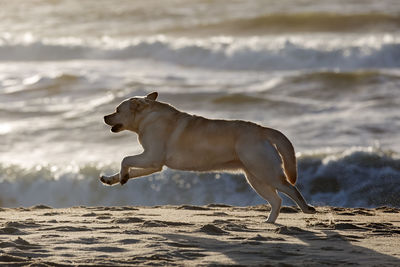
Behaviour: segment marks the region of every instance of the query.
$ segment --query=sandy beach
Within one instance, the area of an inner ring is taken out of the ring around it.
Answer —
[[[196,265],[295,266],[350,265],[375,266],[400,266],[400,209],[384,207],[375,209],[324,207],[317,207],[318,213],[314,215],[303,214],[293,207],[283,207],[276,224],[265,223],[269,209],[268,205],[240,207],[212,204],[207,206],[170,206],[136,207],[131,206],[117,207],[76,207],[60,209],[39,205],[28,208],[1,208],[0,213],[0,265],[34,266],[87,265],[145,265],[192,266]]]

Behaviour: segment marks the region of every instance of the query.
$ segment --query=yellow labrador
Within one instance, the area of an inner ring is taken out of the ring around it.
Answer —
[[[117,107],[115,112],[104,117],[105,123],[112,126],[111,131],[115,133],[125,130],[129,130],[138,134],[138,139],[144,150],[142,154],[126,157],[122,160],[120,172],[110,176],[101,176],[101,181],[106,184],[111,185],[119,183],[123,186],[129,179],[147,175],[160,171],[164,165],[173,169],[191,171],[243,171],[249,183],[257,193],[270,203],[272,208],[267,222],[275,222],[280,212],[281,200],[277,193],[277,189],[289,196],[306,213],[315,213],[316,209],[307,204],[299,191],[294,185],[297,178],[297,169],[294,149],[290,141],[279,131],[261,126],[251,122],[236,120],[214,120],[181,112],[169,104],[156,101],[158,93],[154,92],[144,97],[135,97],[124,101]]]

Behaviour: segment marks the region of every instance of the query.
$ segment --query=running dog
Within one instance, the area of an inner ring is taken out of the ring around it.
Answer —
[[[243,171],[251,187],[272,206],[267,222],[274,223],[279,215],[282,199],[277,195],[277,190],[286,194],[299,206],[304,213],[312,214],[316,212],[315,208],[308,205],[299,191],[294,185],[297,179],[297,169],[295,153],[292,145],[285,135],[274,129],[263,127],[254,123],[240,120],[214,120],[182,112],[170,105],[156,100],[159,93],[153,92],[144,97],[133,97],[122,102],[113,113],[104,117],[106,125],[112,126],[111,131],[115,133],[127,130],[137,133],[138,139],[144,150],[141,154],[126,157],[122,160],[120,172],[110,176],[101,176],[100,181],[107,185],[124,184],[131,178],[145,176],[160,171],[164,165],[173,169],[189,171],[210,172],[226,171],[231,172]]]

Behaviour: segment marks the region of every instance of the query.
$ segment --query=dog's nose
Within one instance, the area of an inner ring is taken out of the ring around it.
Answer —
[[[104,122],[107,123],[109,116],[107,115],[105,116],[104,117]]]

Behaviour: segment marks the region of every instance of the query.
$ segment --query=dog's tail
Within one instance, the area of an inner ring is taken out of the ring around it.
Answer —
[[[285,135],[279,131],[270,128],[266,128],[267,130],[267,138],[272,144],[276,146],[278,152],[282,158],[284,167],[284,171],[289,182],[293,185],[297,182],[297,166],[295,153],[293,145]]]

